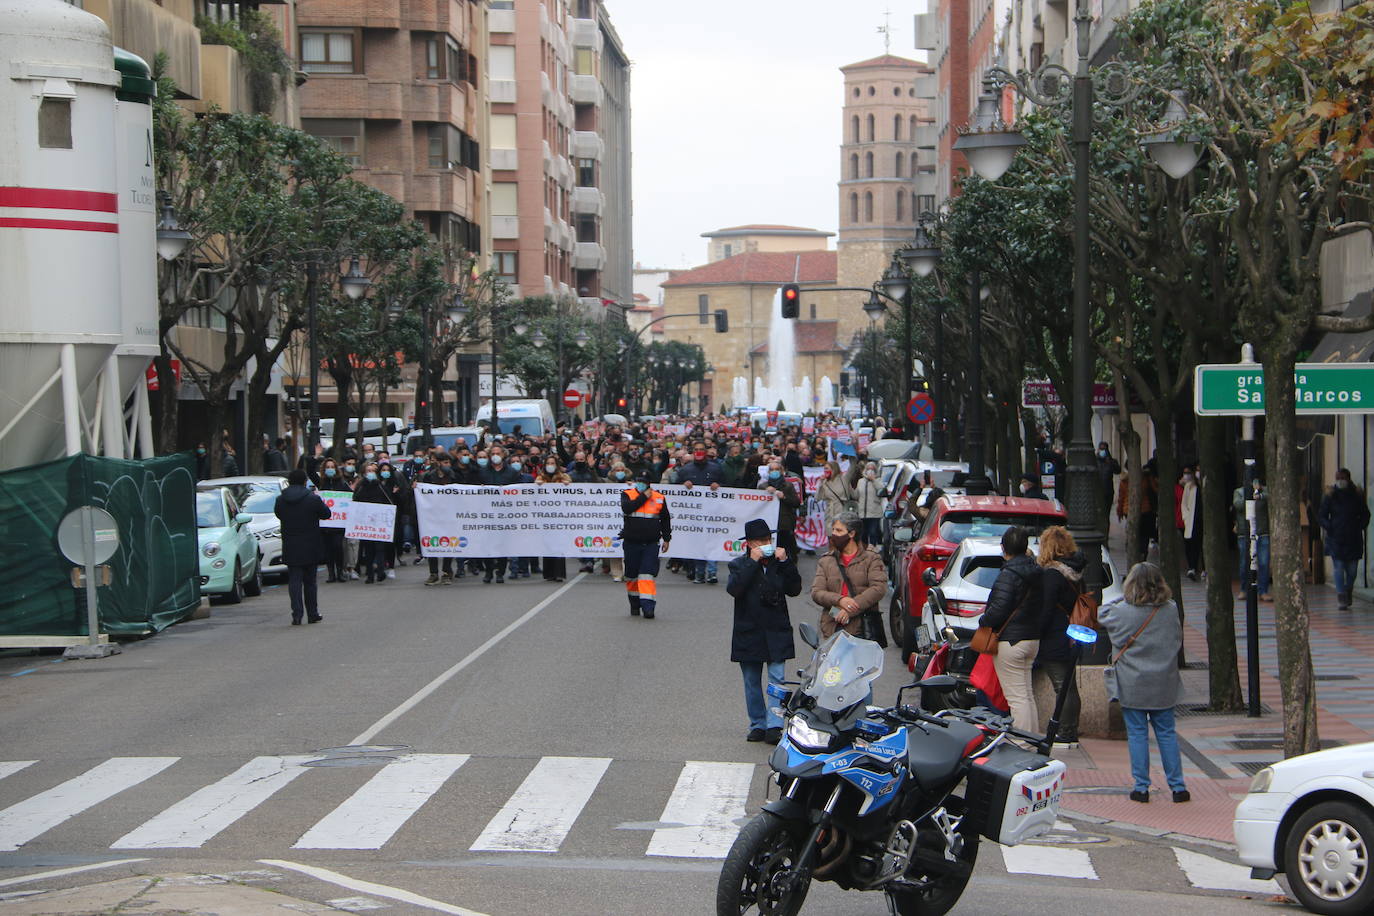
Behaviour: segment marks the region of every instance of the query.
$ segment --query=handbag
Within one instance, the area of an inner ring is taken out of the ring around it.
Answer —
[[[1162,605],[1158,605],[1118,652],[1110,665],[1103,668],[1104,685],[1108,702],[1120,702],[1119,689],[1116,667],[1121,658],[1152,620]]]
[[[889,645],[880,612],[874,607],[861,612],[861,621],[860,634],[862,638],[875,642],[885,649]],[[849,597],[857,597],[857,591],[848,577],[846,567],[837,554],[835,560],[843,581],[849,592]]]
[[[998,653],[998,646],[1001,634],[1014,618],[1024,604],[1030,590],[1030,585],[1026,582],[1026,587],[1019,599],[1016,606],[1001,626],[995,630],[989,626],[979,626],[970,642],[970,648],[979,654],[994,656]]]

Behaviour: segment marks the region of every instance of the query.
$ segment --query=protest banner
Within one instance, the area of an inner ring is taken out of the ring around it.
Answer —
[[[347,528],[349,512],[352,502],[352,491],[343,491],[321,490],[318,494],[331,511],[331,518],[320,522],[320,526],[326,528]]]
[[[807,515],[798,518],[795,533],[799,548],[820,552],[828,548],[828,533],[825,526],[825,503],[816,496],[824,477],[825,468],[821,467],[804,467],[807,502]]]
[[[353,502],[350,507],[345,532],[345,537],[374,541],[391,541],[394,535],[396,508],[393,504]]]
[[[802,422],[802,433],[808,435],[814,434],[816,421],[814,416],[804,416]]]
[[[507,557],[511,556],[614,557],[622,555],[620,497],[625,487],[619,484],[514,485],[505,487],[477,487],[420,483],[414,489],[423,555],[438,557]],[[672,518],[673,537],[667,557],[726,561],[743,553],[742,531],[746,522],[760,517],[776,528],[778,505],[770,494],[756,490],[659,485],[654,488],[665,495]]]

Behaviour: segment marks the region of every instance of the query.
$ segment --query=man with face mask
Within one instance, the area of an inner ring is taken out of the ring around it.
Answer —
[[[1325,552],[1331,557],[1339,609],[1347,609],[1352,605],[1355,577],[1364,548],[1365,534],[1371,515],[1364,493],[1354,485],[1348,467],[1337,470],[1333,487],[1322,497],[1318,515],[1325,542]]]
[[[677,483],[690,487],[695,486],[706,486],[717,491],[723,478],[723,469],[719,463],[710,459],[703,443],[698,442],[694,447],[687,461],[677,468]],[[714,584],[718,583],[716,562],[702,559],[690,561],[687,570],[693,581],[698,584]]]
[[[1119,462],[1111,455],[1107,442],[1103,441],[1098,444],[1096,455],[1096,470],[1100,490],[1098,510],[1098,528],[1106,538],[1109,531],[1110,518],[1115,490],[1114,477],[1122,472]]]
[[[479,471],[480,484],[487,486],[505,486],[521,482],[522,477],[521,470],[512,465],[520,463],[509,460],[504,448],[500,446],[493,446],[485,459],[479,457],[479,466],[484,464]],[[485,585],[491,583],[494,575],[497,584],[504,584],[507,567],[507,557],[483,559]]]
[[[653,620],[656,610],[656,579],[659,568],[660,544],[662,553],[668,552],[671,539],[671,516],[664,496],[652,488],[648,472],[641,472],[636,478],[634,484],[621,492],[620,501],[624,524],[620,534],[623,550],[625,582],[631,615]]]
[[[796,656],[786,598],[800,595],[802,584],[793,555],[783,546],[774,546],[767,521],[755,519],[746,523],[744,534],[746,553],[730,561],[726,589],[735,602],[730,659],[740,665],[744,681],[745,706],[750,723],[746,741],[778,744],[782,733],[782,720],[765,696],[762,680],[766,668],[768,684],[779,684],[786,678],[785,662]]]

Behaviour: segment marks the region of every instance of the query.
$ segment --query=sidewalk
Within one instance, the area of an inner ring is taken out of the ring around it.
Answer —
[[[1135,826],[1158,835],[1174,834],[1233,843],[1231,823],[1236,802],[1246,793],[1252,776],[1263,767],[1282,759],[1281,693],[1278,681],[1273,604],[1263,603],[1259,607],[1262,717],[1207,712],[1208,679],[1205,631],[1205,583],[1184,582],[1183,597],[1186,618],[1185,647],[1190,666],[1183,671],[1183,698],[1177,709],[1177,728],[1191,803],[1173,805],[1152,743],[1152,801],[1145,805],[1127,798],[1132,783],[1126,742],[1085,738],[1080,749],[1057,754],[1069,764],[1069,786],[1064,805],[1067,811]],[[1307,586],[1311,622],[1310,642],[1317,687],[1319,733],[1323,748],[1374,741],[1374,604],[1357,597],[1351,610],[1337,610],[1335,590],[1327,586]],[[1242,690],[1247,685],[1245,604],[1238,600],[1235,612]]]

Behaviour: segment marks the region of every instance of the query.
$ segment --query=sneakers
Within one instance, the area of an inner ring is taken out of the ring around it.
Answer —
[[[505,584],[505,577],[501,575],[497,575],[494,581],[498,584]]]
[[[1198,581],[1198,576],[1196,570],[1192,569],[1187,569],[1186,575],[1188,579],[1195,582]]]
[[[454,578],[452,574],[444,571],[440,579],[441,584],[447,585],[452,583]]]
[[[707,584],[715,585],[718,584],[718,577],[714,576],[710,576],[707,580]]]
[[[394,569],[388,569],[386,573],[386,579],[396,579],[396,573]]]
[[[1173,791],[1172,796],[1173,803],[1185,803],[1191,801],[1190,791],[1186,790]]]
[[[440,584],[440,580],[439,576],[431,574],[425,581],[423,584],[426,586],[434,586]]]
[[[1129,795],[1131,801],[1142,803],[1148,803],[1150,799],[1149,791],[1132,790]]]
[[[764,741],[766,736],[765,730],[760,728],[751,728],[747,734],[746,741],[755,743]]]

